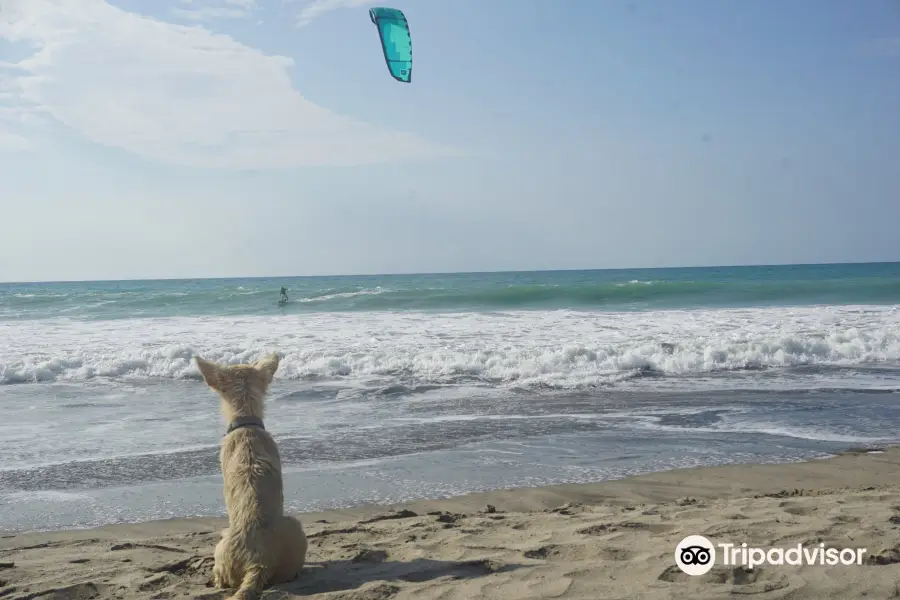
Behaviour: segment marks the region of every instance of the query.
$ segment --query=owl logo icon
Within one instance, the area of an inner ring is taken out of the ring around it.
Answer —
[[[711,541],[700,535],[691,535],[681,540],[674,551],[675,562],[681,571],[692,576],[699,576],[708,573],[715,564],[715,548]]]

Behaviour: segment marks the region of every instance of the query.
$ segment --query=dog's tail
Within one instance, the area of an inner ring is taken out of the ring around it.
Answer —
[[[258,565],[251,565],[246,568],[240,587],[230,600],[258,600],[262,594],[262,591],[265,586],[265,582],[264,573],[262,567]]]

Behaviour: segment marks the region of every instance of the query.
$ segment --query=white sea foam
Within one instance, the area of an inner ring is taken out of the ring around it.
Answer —
[[[718,373],[809,365],[830,366],[897,365],[900,360],[900,307],[822,307],[608,313],[569,311],[434,314],[424,313],[333,313],[261,317],[182,317],[88,322],[63,319],[0,322],[0,383],[90,380],[96,378],[185,378],[198,376],[191,359],[196,354],[227,363],[251,361],[270,351],[280,351],[284,357],[278,378],[332,380],[382,385],[399,379],[421,383],[448,383],[470,378],[498,385],[569,388],[616,383],[649,371],[672,378],[710,376]],[[881,378],[882,385],[897,383],[895,371]]]
[[[615,285],[618,287],[624,287],[628,285],[653,285],[654,281],[631,280],[627,283],[616,283]]]
[[[325,302],[336,299],[345,298],[351,298],[370,295],[379,295],[387,291],[379,286],[372,289],[361,289],[357,291],[349,292],[342,292],[310,297],[305,297],[299,298],[299,302],[305,303],[318,302]]]

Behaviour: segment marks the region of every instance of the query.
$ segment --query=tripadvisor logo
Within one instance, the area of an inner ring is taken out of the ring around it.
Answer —
[[[751,547],[747,544],[721,543],[715,545],[704,536],[692,535],[681,540],[677,546],[674,554],[676,565],[685,573],[692,576],[702,575],[710,571],[716,563],[717,549],[721,554],[721,564],[725,566],[744,566],[751,569],[764,564],[779,566],[783,565],[798,566],[803,565],[842,566],[861,565],[867,549],[838,548],[826,548],[824,542],[812,547],[806,547],[802,544],[786,548],[774,548],[766,549]]]
[[[691,535],[681,540],[675,549],[675,561],[677,566],[688,575],[695,576],[703,575],[711,570],[715,563],[716,550],[713,545],[707,538],[697,535]]]

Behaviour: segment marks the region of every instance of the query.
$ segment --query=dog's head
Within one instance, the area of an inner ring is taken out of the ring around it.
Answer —
[[[266,392],[279,366],[280,358],[279,354],[273,354],[251,365],[239,365],[225,366],[208,361],[198,356],[195,361],[207,385],[219,393],[221,400],[221,408],[226,420],[230,421],[239,416],[250,416],[263,418],[263,405]]]

